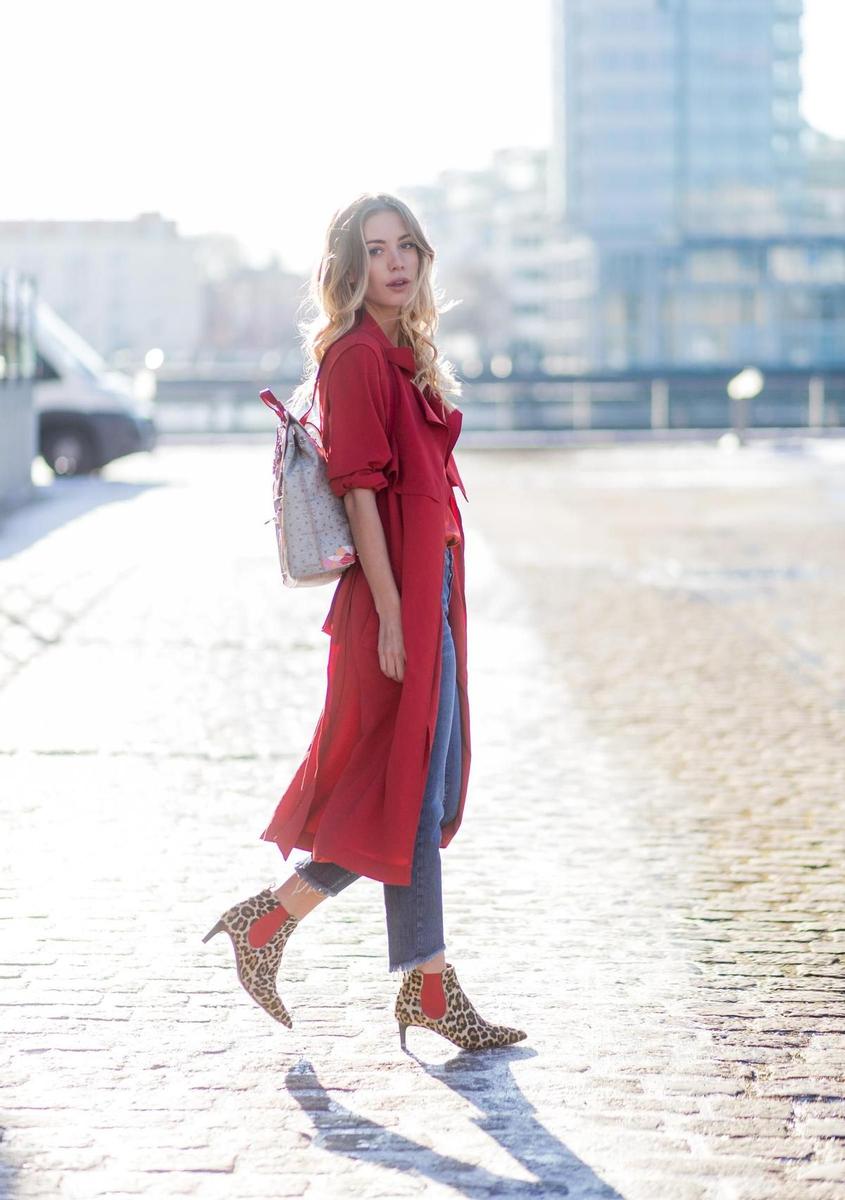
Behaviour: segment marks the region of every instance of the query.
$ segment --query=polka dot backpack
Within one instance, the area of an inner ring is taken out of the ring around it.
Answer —
[[[326,472],[325,453],[319,440],[309,433],[307,418],[313,408],[317,387],[316,380],[309,410],[301,417],[296,417],[289,406],[281,403],[269,388],[260,391],[260,398],[278,417],[274,455],[272,493],[273,515],[265,524],[273,522],[283,583],[288,587],[314,586],[334,582],[357,558],[343,500],[331,491]]]

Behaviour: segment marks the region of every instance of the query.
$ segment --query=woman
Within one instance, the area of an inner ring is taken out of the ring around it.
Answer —
[[[318,368],[322,440],[331,490],[344,499],[358,558],[339,579],[323,629],[331,636],[326,701],[308,751],[261,838],[276,843],[286,859],[294,847],[310,851],[280,888],[268,888],[227,910],[204,940],[225,929],[232,939],[240,981],[254,1000],[283,1025],[293,1024],[276,988],[276,974],[287,940],[310,911],[363,875],[383,882],[390,970],[404,972],[395,1008],[403,1049],[408,1025],[430,1028],[467,1050],[506,1045],[524,1039],[524,1032],[485,1021],[466,997],[444,953],[440,850],[450,842],[462,820],[470,761],[462,520],[452,490],[463,485],[452,455],[463,418],[449,396],[460,391],[449,364],[439,359],[432,337],[438,318],[432,282],[433,250],[409,207],[389,194],[365,194],[334,215],[311,296],[320,315],[309,330],[308,349]],[[298,392],[311,393],[310,380]]]

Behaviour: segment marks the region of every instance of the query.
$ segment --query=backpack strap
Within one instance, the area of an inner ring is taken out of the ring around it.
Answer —
[[[287,418],[287,412],[284,407],[275,396],[271,389],[267,388],[262,390],[259,394],[260,398],[279,418],[283,423]]]
[[[273,411],[284,424],[291,415],[286,407],[278,400],[270,388],[262,390],[259,394],[261,400]],[[297,420],[304,425],[315,403],[317,386],[317,380],[321,367],[318,367],[315,380],[311,403],[303,416]]]
[[[322,368],[322,361],[318,366],[315,376],[314,389],[313,388],[311,403],[306,411],[300,419],[300,423],[304,426],[306,425],[308,417],[314,405],[316,399],[317,385],[320,372]]]

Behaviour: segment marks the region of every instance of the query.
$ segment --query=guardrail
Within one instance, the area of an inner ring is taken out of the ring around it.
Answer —
[[[775,428],[837,429],[845,427],[845,367],[838,371],[774,370],[766,372],[761,394],[739,403],[728,398],[727,383],[738,368],[716,372],[692,371],[564,377],[529,376],[505,380],[479,379],[465,382],[460,405],[464,415],[463,430],[493,431],[688,430]],[[202,434],[261,432],[272,428],[274,418],[257,397],[261,388],[270,386],[280,398],[290,393],[298,381],[262,378],[168,378],[159,374],[157,382],[156,423],[161,433]]]

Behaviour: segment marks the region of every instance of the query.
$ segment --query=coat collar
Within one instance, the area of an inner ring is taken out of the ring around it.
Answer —
[[[394,346],[380,325],[367,309],[363,307],[359,328],[374,337],[381,345],[388,360],[405,372],[412,378],[417,369],[416,359],[412,348]],[[426,421],[441,427],[449,428],[449,421],[442,417],[418,387],[414,386],[412,388]]]
[[[412,376],[415,374],[417,368],[414,353],[411,347],[401,347],[393,345],[381,326],[364,306],[360,323],[361,331],[367,331],[381,343],[387,358]]]

